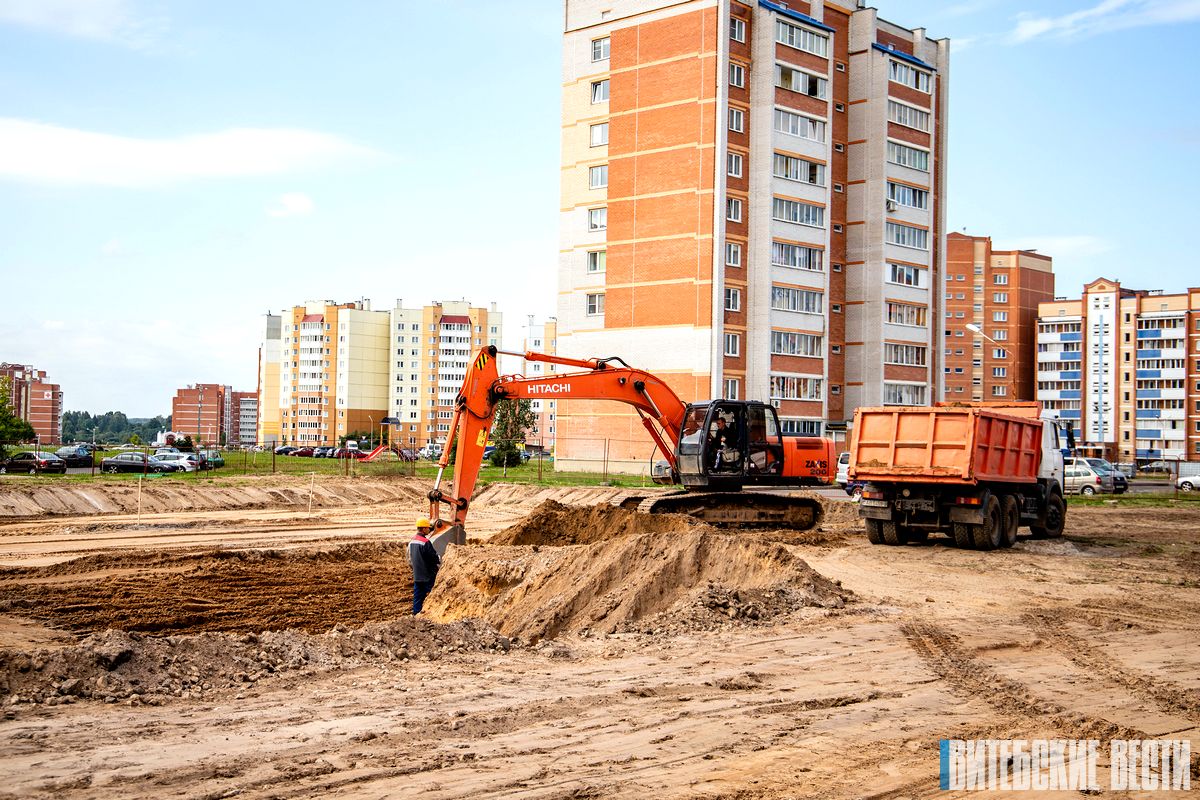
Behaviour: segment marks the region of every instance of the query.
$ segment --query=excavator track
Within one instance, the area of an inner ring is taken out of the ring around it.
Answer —
[[[640,497],[636,496],[626,497],[619,503],[620,507],[635,509],[642,513],[662,514],[667,513],[687,514],[717,527],[787,529],[801,531],[810,529],[819,524],[823,516],[823,507],[819,499],[764,492],[679,492]]]

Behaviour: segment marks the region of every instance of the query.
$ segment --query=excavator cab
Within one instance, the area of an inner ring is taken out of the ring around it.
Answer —
[[[759,402],[721,400],[688,405],[677,451],[679,480],[685,487],[735,491],[748,484],[775,483],[782,476],[783,458],[783,443],[775,410],[772,406]]]

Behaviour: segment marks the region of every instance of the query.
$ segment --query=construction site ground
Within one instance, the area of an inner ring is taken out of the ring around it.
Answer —
[[[833,499],[819,528],[801,533],[716,530],[682,517],[647,517],[612,506],[635,490],[492,485],[473,500],[468,545],[450,549],[425,615],[413,619],[405,546],[429,483],[412,478],[343,480],[264,477],[221,488],[161,481],[136,501],[133,484],[76,489],[8,478],[0,488],[0,797],[123,798],[525,797],[906,798],[954,796],[938,788],[938,740],[945,738],[1200,738],[1200,504],[1071,506],[1063,540],[1021,539],[1012,550],[958,551],[944,537],[900,548],[870,546],[852,503]]]

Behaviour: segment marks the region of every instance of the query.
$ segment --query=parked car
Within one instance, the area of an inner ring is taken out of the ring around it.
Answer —
[[[1200,477],[1196,476],[1181,476],[1176,480],[1176,485],[1179,490],[1185,492],[1191,492],[1200,489]]]
[[[1098,471],[1081,459],[1076,459],[1073,464],[1064,467],[1064,488],[1067,493],[1077,493],[1083,495],[1094,495],[1098,493],[1113,491],[1113,479],[1110,473]]]
[[[128,452],[104,459],[101,463],[101,472],[113,474],[124,472],[135,473],[159,473],[180,472],[184,470],[183,466],[170,463],[161,460],[156,457],[134,452]]]
[[[226,462],[222,453],[219,450],[207,449],[199,452],[202,469],[214,469],[224,467]]]
[[[419,457],[437,461],[441,457],[443,450],[440,445],[426,445],[418,450]]]
[[[323,447],[319,447],[313,448],[313,452],[312,457],[317,458],[324,458],[329,457],[333,449],[334,448],[321,446]]]
[[[139,450],[143,446],[130,443],[126,443],[118,446],[114,449],[123,451],[132,450]]]
[[[1123,462],[1115,465],[1118,471],[1125,475],[1127,479],[1132,479],[1137,475],[1138,468],[1135,462]]]
[[[274,453],[277,455],[288,455],[300,448],[292,446],[285,446],[287,445],[275,448]]]
[[[67,467],[66,461],[52,453],[41,451],[27,451],[18,453],[0,463],[0,472],[11,473],[18,473],[25,472],[31,474],[37,472],[65,474]]]
[[[312,457],[315,449],[311,447],[304,447],[292,451],[289,455],[296,457]]]
[[[840,454],[837,463],[836,482],[840,487],[847,488],[849,481],[848,472],[850,461],[850,453],[847,451]]]
[[[848,479],[843,487],[845,492],[856,501],[860,500],[862,493],[865,483],[862,481],[850,481]]]
[[[356,449],[342,447],[336,449],[332,457],[340,459],[346,458],[358,460],[365,459],[369,453]]]
[[[1169,462],[1161,460],[1156,460],[1140,466],[1138,470],[1144,472],[1167,473],[1172,471],[1171,465]]]
[[[200,458],[194,453],[164,453],[155,455],[154,458],[161,462],[178,466],[187,472],[193,472],[200,469]]]
[[[55,451],[55,455],[62,459],[66,464],[67,467],[91,467],[93,463],[93,454],[88,448],[80,445],[70,445],[62,447]]]
[[[1064,458],[1064,467],[1077,463],[1083,463],[1089,466],[1098,473],[1107,474],[1112,480],[1112,490],[1114,494],[1122,494],[1128,490],[1128,480],[1124,473],[1119,470],[1109,462],[1104,459],[1093,457],[1089,458]]]

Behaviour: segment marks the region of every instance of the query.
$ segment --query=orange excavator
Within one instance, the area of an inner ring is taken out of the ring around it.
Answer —
[[[687,513],[715,525],[807,529],[817,525],[823,512],[819,500],[776,492],[743,491],[744,487],[793,487],[831,484],[835,478],[836,458],[833,442],[823,438],[782,435],[774,406],[756,401],[722,400],[685,404],[661,378],[629,366],[619,358],[577,359],[532,352],[506,352],[491,346],[481,349],[465,374],[447,441],[457,441],[452,484],[444,488],[442,480],[450,458],[449,446],[442,453],[434,489],[428,494],[435,546],[465,542],[465,524],[497,402],[508,399],[604,399],[632,405],[663,457],[651,470],[655,483],[682,486],[684,491],[626,498],[621,505],[650,513]],[[499,374],[497,356],[504,354],[579,370],[534,377]],[[450,512],[442,518],[442,505]]]

